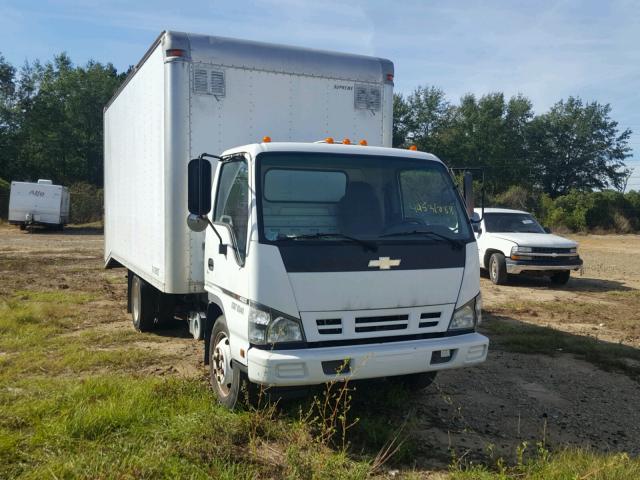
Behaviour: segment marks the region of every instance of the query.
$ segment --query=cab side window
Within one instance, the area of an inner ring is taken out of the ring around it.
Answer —
[[[214,222],[225,224],[230,228],[235,238],[239,256],[244,259],[246,252],[249,205],[248,198],[249,194],[248,183],[248,170],[246,161],[243,157],[236,160],[228,161],[222,164],[217,193],[214,217]]]

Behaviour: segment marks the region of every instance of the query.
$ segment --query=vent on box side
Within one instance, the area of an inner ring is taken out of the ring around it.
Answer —
[[[196,94],[213,95],[217,97],[224,97],[226,92],[225,79],[224,71],[205,69],[207,68],[195,67],[193,73],[193,90]]]

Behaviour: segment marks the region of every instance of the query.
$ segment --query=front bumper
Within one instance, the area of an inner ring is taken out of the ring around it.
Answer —
[[[333,380],[377,378],[464,367],[480,363],[486,359],[489,342],[488,338],[478,333],[470,333],[457,336],[429,339],[361,345],[274,351],[251,348],[248,352],[248,377],[253,382],[270,386],[293,386],[322,384]],[[335,373],[331,366],[348,364],[349,371],[344,373]],[[445,355],[439,354],[444,350]]]
[[[560,257],[557,259],[531,260],[513,260],[509,258],[506,259],[506,265],[507,273],[512,274],[518,274],[524,271],[555,271],[578,270],[582,268],[583,262],[579,257],[569,258],[564,258]]]

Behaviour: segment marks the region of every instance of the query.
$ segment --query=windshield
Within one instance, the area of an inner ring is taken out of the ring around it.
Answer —
[[[262,213],[261,238],[268,242],[301,241],[310,240],[327,242],[364,241],[376,243],[406,241],[443,241],[442,237],[457,240],[470,239],[470,230],[464,209],[448,172],[441,162],[395,157],[301,153],[263,153],[258,157],[259,199]]]
[[[484,217],[485,227],[488,232],[501,232],[524,233],[546,233],[544,230],[531,215],[524,213],[485,213]]]

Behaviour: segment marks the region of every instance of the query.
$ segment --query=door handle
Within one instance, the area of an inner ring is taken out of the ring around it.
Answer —
[[[209,258],[208,261],[208,268],[211,272],[212,271],[214,267],[214,263],[212,258]]]

